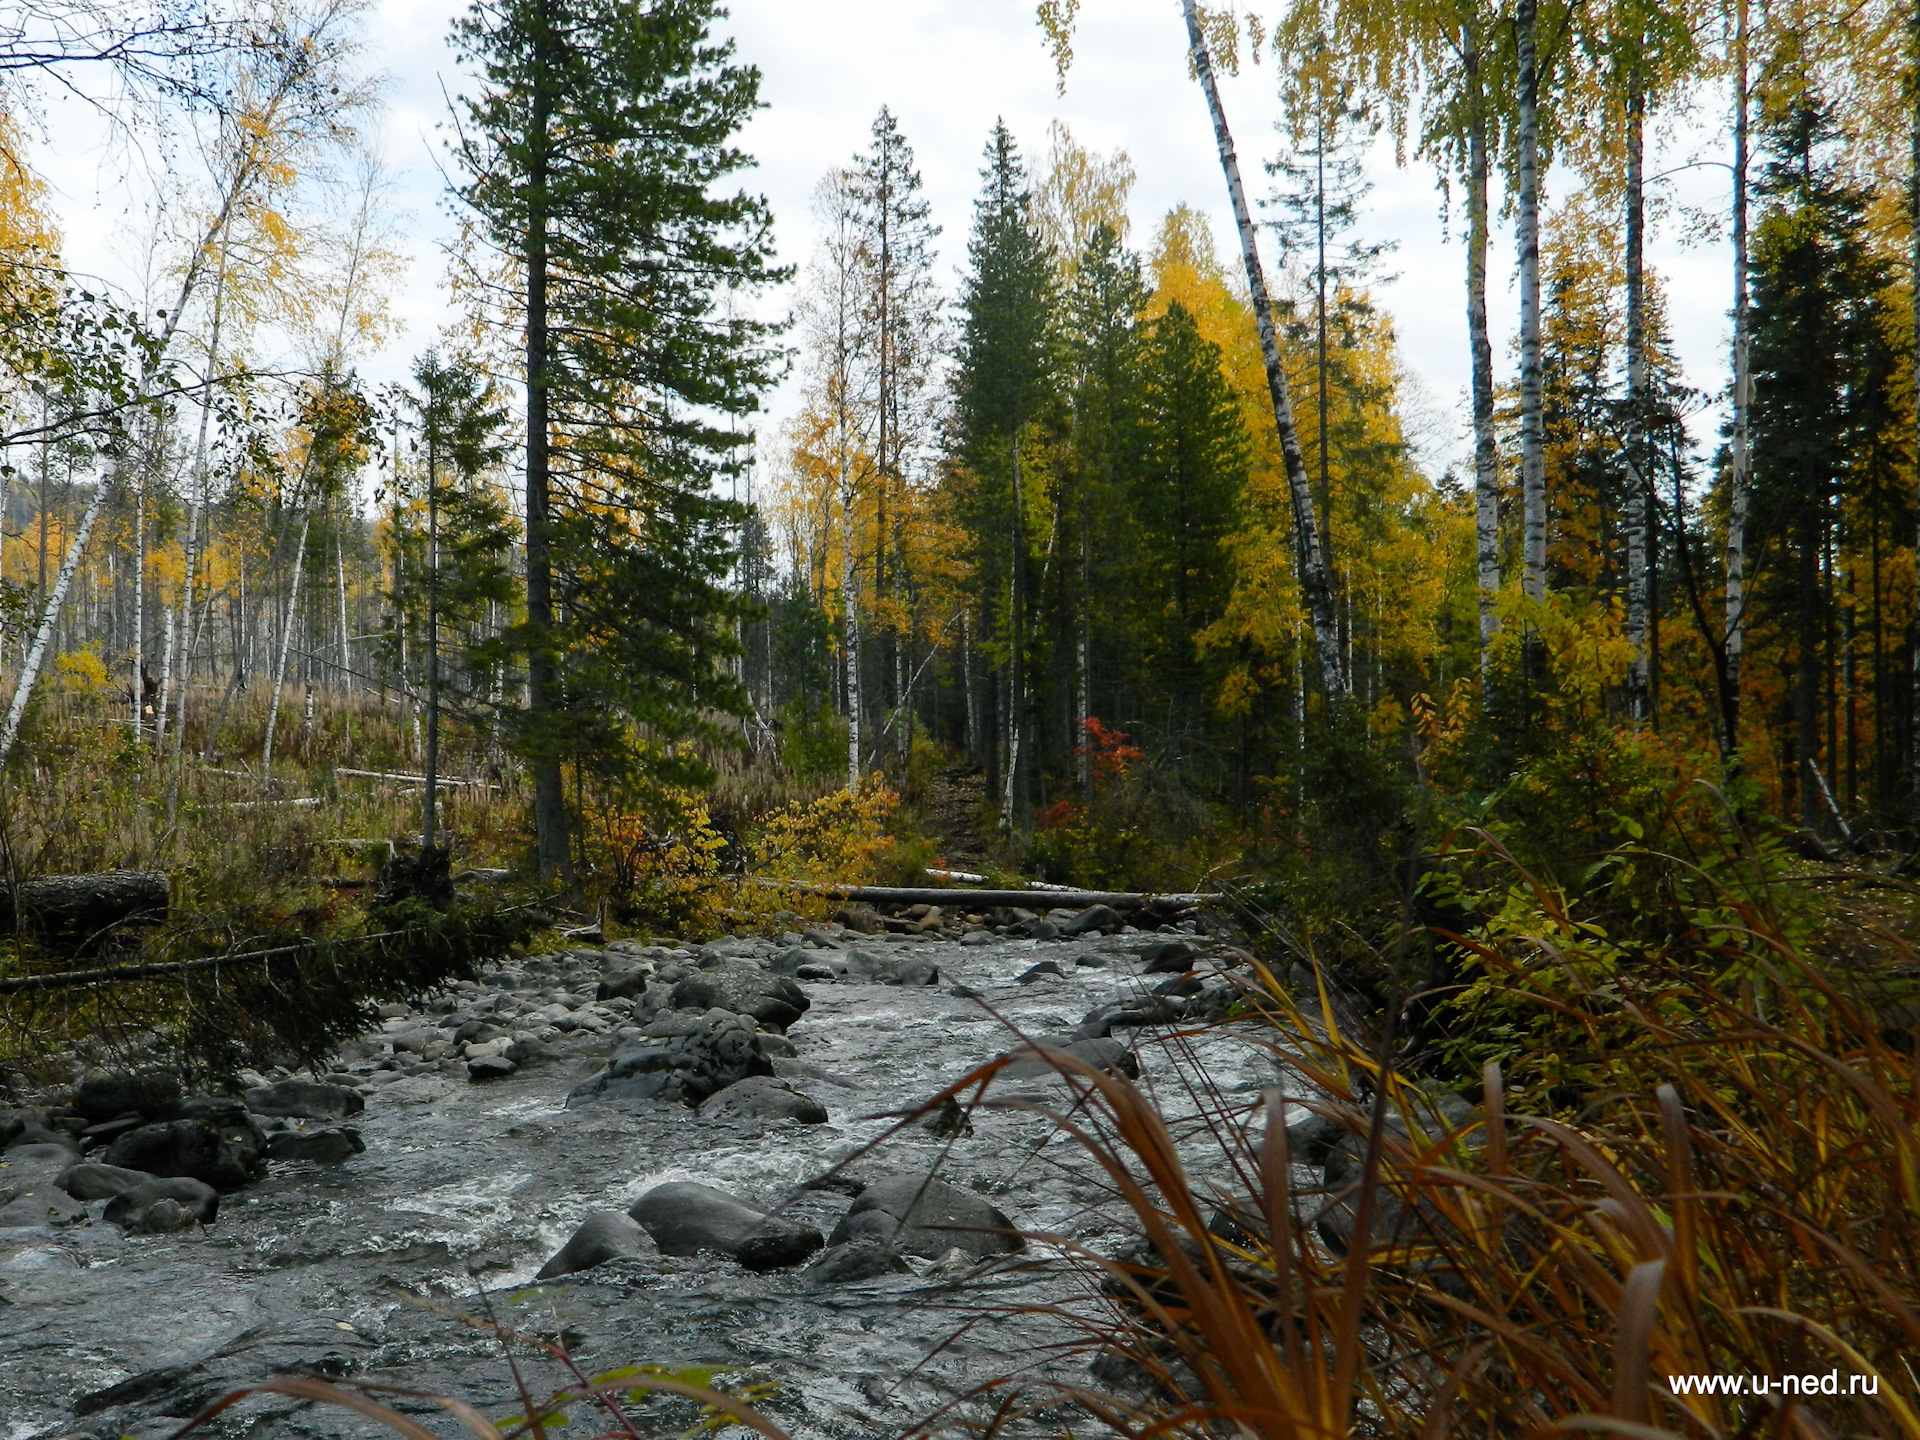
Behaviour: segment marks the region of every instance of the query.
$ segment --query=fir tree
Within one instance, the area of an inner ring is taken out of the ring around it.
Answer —
[[[1208,690],[1197,655],[1201,633],[1223,615],[1232,587],[1232,566],[1224,543],[1238,526],[1248,477],[1249,447],[1237,402],[1222,373],[1220,348],[1202,336],[1192,315],[1176,301],[1152,325],[1144,366],[1141,456],[1132,494],[1141,558],[1136,601],[1141,618],[1143,694],[1157,700],[1152,710],[1165,717],[1172,753],[1192,753]]]
[[[1026,173],[1009,130],[998,121],[987,148],[983,191],[976,203],[962,298],[963,317],[955,392],[960,454],[972,476],[970,528],[988,632],[997,634],[1008,661],[1002,718],[1007,736],[1002,805],[1003,825],[1021,823],[1030,807],[1032,702],[1028,665],[1031,539],[1026,514],[1031,501],[1023,468],[1023,432],[1050,408],[1056,395],[1057,309],[1054,260],[1033,225]]]
[[[414,392],[405,398],[418,426],[412,492],[413,509],[401,511],[395,540],[402,552],[394,601],[406,633],[422,636],[426,710],[422,836],[425,847],[436,845],[437,785],[442,715],[447,708],[468,717],[500,701],[503,660],[495,619],[507,613],[517,596],[510,555],[515,538],[505,495],[488,481],[507,453],[499,434],[509,419],[491,384],[469,360],[444,361],[430,350],[413,366]],[[455,639],[451,655],[446,653],[446,636]],[[397,652],[397,633],[388,643]]]
[[[1763,120],[1762,216],[1756,229],[1753,256],[1752,368],[1753,520],[1763,559],[1753,578],[1794,633],[1791,776],[1783,775],[1783,792],[1798,789],[1801,823],[1820,825],[1826,808],[1819,789],[1820,721],[1828,674],[1823,642],[1829,632],[1832,524],[1853,460],[1874,447],[1874,426],[1888,414],[1889,359],[1884,335],[1889,271],[1869,246],[1866,232],[1869,195],[1845,178],[1841,154],[1846,142],[1825,101],[1800,85]]]
[[[534,819],[542,873],[569,868],[563,758],[618,776],[644,757],[664,766],[685,752],[672,741],[711,729],[711,715],[744,708],[740,687],[723,663],[735,644],[727,576],[734,511],[712,488],[751,435],[725,421],[751,412],[775,362],[768,327],[727,310],[727,293],[771,279],[768,211],[760,198],[722,188],[749,160],[731,141],[757,104],[758,71],[732,63],[732,45],[711,41],[714,0],[479,0],[457,27],[456,39],[483,83],[470,98],[458,157],[467,172],[461,194],[520,277],[507,311],[524,332],[528,705],[518,732],[535,780]]]

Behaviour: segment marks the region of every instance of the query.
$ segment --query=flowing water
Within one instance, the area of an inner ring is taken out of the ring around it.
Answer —
[[[1141,993],[1140,935],[1053,941],[846,937],[874,955],[934,962],[938,986],[804,982],[813,1007],[790,1031],[799,1056],[781,1067],[830,1112],[829,1124],[707,1120],[678,1105],[597,1103],[566,1110],[567,1092],[607,1054],[606,1039],[577,1037],[561,1055],[484,1086],[432,1070],[371,1088],[359,1126],[367,1152],[341,1165],[276,1164],[264,1180],[224,1199],[218,1222],[202,1232],[126,1237],[101,1221],[0,1232],[0,1440],[69,1436],[158,1438],[233,1387],[297,1369],[461,1396],[496,1419],[520,1409],[500,1340],[472,1322],[487,1314],[521,1333],[559,1340],[590,1374],[627,1364],[708,1365],[763,1383],[767,1411],[794,1437],[896,1434],[952,1396],[997,1377],[1049,1374],[1084,1383],[1088,1358],[1058,1351],[1067,1327],[1012,1307],[1086,1296],[1090,1283],[1040,1242],[1016,1266],[966,1275],[956,1257],[854,1285],[820,1285],[802,1268],[753,1275],[723,1257],[631,1258],[538,1286],[531,1277],[589,1212],[624,1208],[661,1181],[699,1180],[830,1231],[849,1196],[796,1186],[842,1162],[854,1179],[930,1171],[988,1197],[1022,1229],[1109,1254],[1127,1240],[1125,1221],[1084,1152],[1032,1110],[977,1109],[970,1134],[945,1140],[916,1125],[859,1155],[896,1123],[884,1113],[914,1106],[1016,1042],[1068,1033],[1097,1004]],[[1142,1079],[1176,1118],[1221,1101],[1246,1109],[1276,1076],[1271,1058],[1230,1026],[1167,1046],[1141,1036]],[[208,1427],[207,1434],[283,1438],[388,1434],[370,1420],[285,1397],[257,1397]],[[996,1083],[993,1094],[1065,1103],[1067,1083],[1050,1077]],[[538,1393],[563,1379],[555,1360],[517,1348],[520,1376]],[[391,1401],[434,1434],[462,1434],[451,1417],[425,1400]],[[1037,960],[1052,960],[1064,974],[1018,982]],[[575,981],[595,959],[575,953]],[[1230,1179],[1216,1153],[1211,1178]]]

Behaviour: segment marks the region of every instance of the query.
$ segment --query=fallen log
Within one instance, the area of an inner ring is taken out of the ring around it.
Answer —
[[[98,874],[36,877],[15,882],[8,892],[13,928],[63,949],[83,948],[117,926],[130,923],[157,923],[166,917],[170,896],[168,877],[164,872],[117,871]]]
[[[1044,901],[1048,907],[1082,909],[1102,903],[1116,910],[1149,910],[1159,913],[1183,911],[1222,899],[1217,893],[1154,894],[1141,892],[1104,892],[1065,889],[1038,891],[1030,890],[972,889],[960,887],[922,887],[783,885],[775,881],[764,881],[767,885],[845,900],[880,905],[964,905],[968,908],[995,907],[1030,907],[1037,901]]]

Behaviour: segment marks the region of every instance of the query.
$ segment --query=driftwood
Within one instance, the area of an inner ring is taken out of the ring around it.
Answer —
[[[1020,890],[970,889],[955,887],[903,887],[806,885],[785,887],[815,894],[876,905],[904,905],[925,904],[941,906],[990,907],[1029,907],[1040,900],[1050,907],[1080,909],[1102,904],[1116,910],[1149,910],[1160,914],[1188,910],[1222,898],[1214,893],[1153,894],[1138,892],[1103,892],[1065,889],[1038,891]]]
[[[117,926],[129,923],[155,923],[166,918],[170,895],[168,877],[164,872],[118,871],[99,874],[41,877],[17,881],[10,889],[13,927],[60,949],[81,949]]]
[[[422,774],[391,772],[383,772],[334,766],[334,775],[372,779],[404,784],[425,786],[428,778]],[[482,779],[448,776],[435,776],[436,786],[452,788],[473,787],[500,788]]]

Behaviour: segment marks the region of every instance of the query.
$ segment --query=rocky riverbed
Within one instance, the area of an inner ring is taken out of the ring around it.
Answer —
[[[907,1110],[1026,1038],[1139,1074],[1172,1116],[1196,1111],[1195,1077],[1244,1107],[1276,1078],[1272,1058],[1230,1024],[1165,1047],[1155,1038],[1224,1004],[1233,956],[1196,934],[1138,934],[1109,913],[1079,934],[1039,939],[1070,924],[872,936],[836,927],[694,947],[631,942],[507,962],[412,1009],[398,1006],[322,1078],[259,1076],[243,1098],[183,1101],[159,1078],[92,1076],[65,1108],[0,1117],[0,1372],[0,1440],[164,1435],[229,1388],[295,1369],[457,1394],[499,1417],[518,1408],[499,1340],[461,1320],[488,1306],[503,1325],[563,1342],[589,1373],[629,1364],[708,1365],[775,1385],[764,1404],[794,1436],[890,1434],[953,1394],[990,1378],[1053,1365],[1082,1381],[1086,1359],[1049,1360],[1047,1321],[1015,1315],[961,1326],[995,1307],[1068,1297],[1087,1286],[1035,1233],[1109,1251],[1129,1238],[1090,1163],[1041,1115],[999,1108],[932,1118],[860,1154]],[[369,1421],[288,1399],[258,1398],[205,1433],[268,1437],[385,1435]],[[1065,1099],[1066,1085],[1042,1056],[1009,1068],[991,1093]],[[432,1432],[460,1434],[452,1418],[424,1402],[397,1402]],[[521,1359],[536,1390],[561,1379],[553,1362]]]

